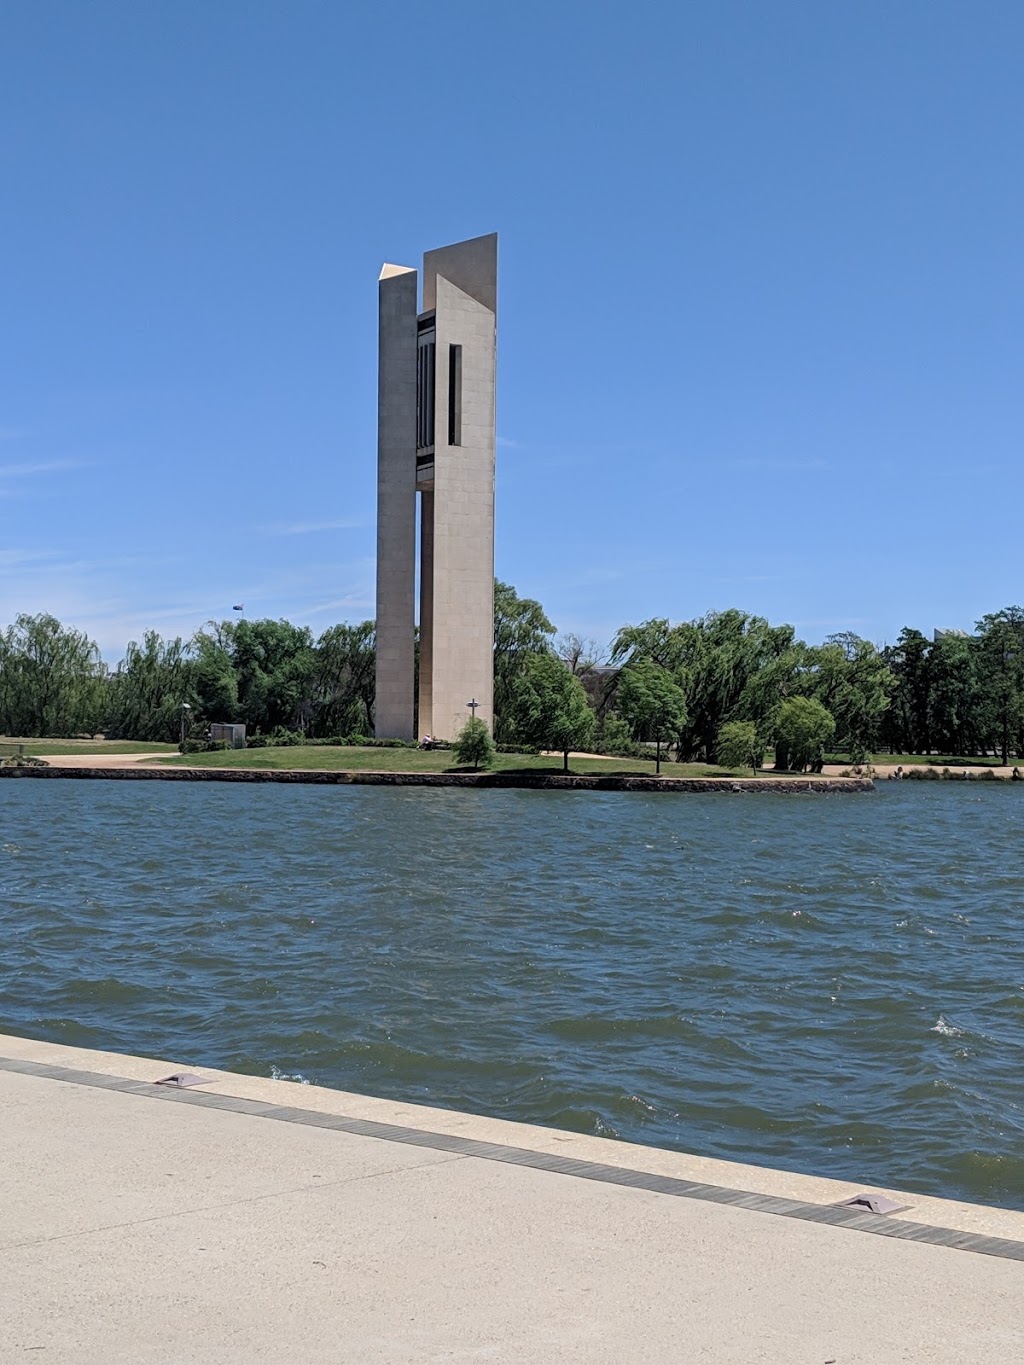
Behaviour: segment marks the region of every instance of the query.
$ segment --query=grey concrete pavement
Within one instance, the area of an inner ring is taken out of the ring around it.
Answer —
[[[103,1090],[101,1073],[150,1081],[174,1068],[168,1064],[0,1038],[0,1056],[79,1066],[83,1083],[0,1069],[0,1359],[72,1362],[575,1362],[674,1362],[876,1365],[1017,1360],[1024,1350],[1024,1263],[518,1166],[426,1146],[311,1126],[319,1116],[352,1112],[362,1097],[205,1071],[212,1084],[186,1098],[150,1089]],[[363,1098],[364,1112],[400,1124],[477,1139],[557,1151],[575,1147],[575,1136]],[[693,1158],[582,1138],[636,1169],[690,1169]],[[209,1107],[231,1093],[269,1105],[302,1107],[309,1121],[284,1121]],[[974,1226],[1024,1234],[1024,1215],[980,1209]],[[919,1200],[946,1222],[969,1221],[970,1207]],[[800,1198],[826,1183],[778,1176]]]

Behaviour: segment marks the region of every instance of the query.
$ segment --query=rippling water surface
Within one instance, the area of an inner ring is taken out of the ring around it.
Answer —
[[[713,1155],[1024,1208],[1024,793],[1009,787],[883,784],[874,796],[699,796],[359,788],[240,787],[27,780],[0,782],[0,1029],[64,1043],[155,1055],[587,1131]]]

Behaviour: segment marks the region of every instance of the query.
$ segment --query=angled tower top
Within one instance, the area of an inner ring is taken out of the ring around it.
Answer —
[[[436,277],[440,275],[483,306],[496,314],[497,232],[426,252],[423,259],[423,310],[428,311],[436,307]]]
[[[400,265],[385,263],[382,267],[378,280],[385,280],[402,274],[415,273],[415,268]]]

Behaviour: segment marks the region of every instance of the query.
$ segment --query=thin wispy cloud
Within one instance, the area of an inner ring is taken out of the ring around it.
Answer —
[[[496,443],[498,447],[507,448],[518,448],[519,442],[510,438],[499,436],[496,439]]]
[[[58,552],[49,550],[30,550],[10,548],[0,550],[0,566],[12,567],[24,564],[36,564],[42,561],[51,560],[57,557]]]
[[[0,479],[13,478],[33,477],[41,474],[61,472],[88,467],[91,462],[73,459],[57,459],[59,460],[40,461],[6,465],[0,465]]]
[[[304,613],[313,616],[329,612],[357,610],[362,611],[372,611],[375,604],[373,596],[366,592],[354,592],[343,597],[308,605],[301,609]]]
[[[301,535],[340,530],[360,529],[367,524],[363,521],[355,520],[336,520],[332,521],[300,522],[281,524],[265,528],[267,534],[276,535]]]

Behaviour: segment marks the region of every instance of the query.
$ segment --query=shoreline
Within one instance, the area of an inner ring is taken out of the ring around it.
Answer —
[[[939,1241],[922,1235],[924,1228],[947,1234],[943,1246],[1024,1261],[1024,1211],[997,1204],[984,1204],[859,1181],[741,1162],[483,1114],[239,1072],[199,1064],[168,1061],[141,1055],[89,1049],[0,1031],[0,1075],[11,1071],[126,1092],[136,1097],[198,1104],[221,1110],[285,1106],[279,1113],[287,1122],[329,1127],[333,1117],[340,1129],[373,1129],[380,1140],[458,1151],[464,1144],[492,1149],[473,1153],[485,1159],[523,1164],[517,1158],[528,1153],[554,1157],[562,1175],[616,1182],[612,1173],[650,1176],[652,1181],[679,1182],[690,1187],[663,1191],[681,1198],[735,1203],[728,1196],[767,1202],[757,1211],[901,1239]],[[880,1195],[900,1206],[883,1214],[844,1206],[843,1201],[865,1193]],[[189,1086],[156,1086],[164,1077],[187,1076]],[[1010,1242],[1008,1247],[971,1246],[975,1238]],[[576,1164],[600,1167],[605,1175],[571,1169]],[[808,1206],[805,1211],[772,1206],[775,1201]]]
[[[451,787],[485,789],[569,790],[688,794],[715,792],[746,793],[848,794],[873,792],[876,784],[869,778],[845,778],[834,776],[736,778],[677,778],[640,775],[591,775],[520,772],[441,773],[311,769],[244,769],[116,765],[62,766],[48,759],[48,766],[0,767],[0,778],[270,783],[332,785]]]
[[[93,1365],[175,1359],[248,1365],[257,1360],[408,1365],[429,1360],[516,1360],[524,1365],[706,1362],[930,1362],[941,1365],[1019,1357],[1024,1212],[893,1191],[885,1214],[842,1201],[881,1193],[876,1188],[354,1093],[172,1062],[0,1035],[0,1101],[13,1120],[5,1126],[5,1254],[0,1260],[6,1352]]]

